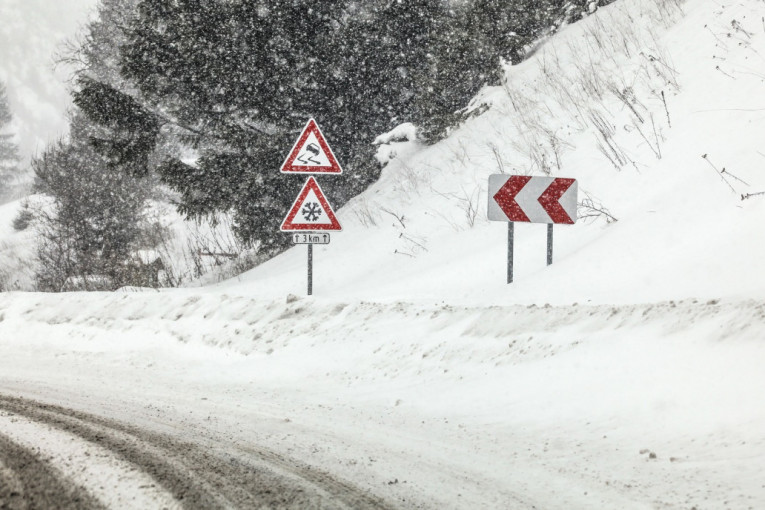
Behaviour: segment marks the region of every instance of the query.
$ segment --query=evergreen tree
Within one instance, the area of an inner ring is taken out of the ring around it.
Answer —
[[[348,165],[353,160],[361,119],[349,119],[335,109],[344,89],[335,88],[335,47],[331,45],[343,24],[344,1],[278,0],[266,3],[213,1],[207,2],[174,2],[166,0],[145,0],[139,4],[139,15],[131,27],[131,37],[122,54],[123,76],[134,84],[147,100],[146,110],[154,112],[162,124],[183,130],[185,142],[196,149],[199,157],[194,166],[183,163],[179,158],[170,158],[160,170],[161,178],[182,194],[181,212],[195,218],[223,210],[233,210],[236,230],[243,240],[258,242],[262,249],[276,251],[288,242],[278,231],[279,223],[300,187],[301,178],[281,175],[278,169],[309,116],[315,117],[347,171],[325,188],[337,205],[352,197],[342,190],[362,181],[362,189],[377,176],[368,174],[369,166]]]
[[[375,132],[374,136],[389,129],[397,123],[408,121],[420,125],[438,110],[439,100],[447,95],[446,90],[434,81],[443,63],[439,47],[446,39],[445,35],[450,27],[447,4],[444,0],[414,0],[406,3],[393,0],[374,8],[372,17],[361,26],[350,50],[362,60],[368,72],[352,84],[364,92],[358,96],[364,101],[376,102],[376,108],[384,114],[380,123],[381,131]],[[344,63],[349,73],[353,73],[352,63]]]
[[[90,69],[81,75],[75,101],[90,120],[103,128],[91,142],[112,166],[137,174],[148,171],[155,160],[164,162],[156,169],[163,180],[180,194],[180,211],[193,219],[223,211],[233,212],[237,235],[275,253],[289,242],[277,229],[303,179],[279,174],[278,169],[308,117],[315,117],[344,167],[344,175],[325,181],[324,188],[335,206],[340,206],[376,180],[380,171],[373,159],[373,138],[403,122],[415,122],[424,140],[435,141],[461,119],[461,111],[482,86],[500,82],[501,59],[519,61],[532,43],[562,21],[568,0],[330,0],[319,2],[312,0],[104,0],[115,8],[104,13],[91,34],[85,56]],[[180,142],[197,156],[194,164],[176,154],[157,151],[168,139]],[[115,26],[119,33],[109,51],[101,52]]]
[[[39,252],[41,267],[38,277],[39,290],[60,291],[69,277],[81,277],[87,289],[89,275],[105,276],[111,289],[132,283],[130,268],[134,266],[133,253],[137,248],[145,224],[143,212],[148,189],[144,182],[116,168],[105,158],[96,152],[90,142],[94,128],[81,113],[75,111],[70,126],[70,139],[49,146],[32,164],[36,179],[35,190],[52,197],[52,209],[43,209],[40,225],[42,236]]]
[[[62,59],[73,66],[79,87],[73,92],[75,102],[91,122],[102,127],[102,137],[91,141],[98,150],[109,157],[113,165],[122,165],[125,170],[141,175],[148,175],[156,182],[156,163],[169,155],[176,155],[182,143],[177,130],[165,129],[160,133],[160,122],[149,113],[139,114],[147,102],[132,82],[123,78],[120,73],[120,50],[128,41],[126,26],[137,17],[138,0],[102,0],[98,9],[98,17],[87,24],[83,40],[76,46],[72,46]]]
[[[145,110],[135,87],[120,76],[119,49],[127,41],[123,25],[134,17],[137,0],[103,0],[99,6],[99,17],[87,25],[84,40],[61,58],[75,65],[78,87],[73,93],[76,109],[71,118],[69,139],[50,145],[33,163],[36,190],[52,197],[53,206],[39,211],[41,235],[38,249],[41,266],[38,276],[38,285],[41,290],[60,291],[69,277],[79,277],[79,285],[89,290],[105,290],[131,284],[138,285],[157,284],[156,278],[147,278],[146,268],[135,256],[136,249],[148,247],[144,241],[149,228],[143,213],[147,199],[155,183],[142,177],[152,174],[153,158],[166,154],[175,140],[166,134],[161,137],[159,119]],[[102,281],[91,281],[94,274]]]
[[[417,80],[413,122],[420,126],[420,136],[428,141],[435,141],[443,136],[448,127],[456,125],[461,117],[460,111],[464,109],[470,100],[483,86],[497,84],[500,77],[500,57],[493,44],[497,32],[479,30],[471,24],[471,10],[469,6],[459,5],[445,11],[439,18],[439,22],[434,28],[429,47],[423,63],[412,68]]]
[[[13,117],[8,102],[4,84],[0,81],[0,199],[7,195],[10,185],[13,179],[19,176],[20,171],[19,162],[18,148],[13,139],[13,134],[8,131]]]
[[[487,51],[515,65],[527,57],[526,51],[540,38],[553,32],[564,23],[576,21],[581,15],[585,15],[599,4],[606,5],[614,0],[471,0],[467,15],[467,21],[470,33],[481,39]]]

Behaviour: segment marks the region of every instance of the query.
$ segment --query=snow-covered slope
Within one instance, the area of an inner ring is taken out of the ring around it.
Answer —
[[[729,5],[710,0],[639,0],[617,2],[549,39],[527,63],[508,69],[505,86],[484,90],[474,105],[491,105],[441,143],[425,148],[410,145],[386,146],[398,154],[374,186],[338,213],[344,228],[328,246],[315,247],[314,297],[305,297],[305,247],[298,247],[235,279],[213,287],[132,293],[48,295],[16,293],[0,294],[0,389],[188,436],[193,427],[245,448],[256,443],[347,479],[404,508],[686,508],[762,508],[765,503],[761,474],[765,468],[765,378],[761,368],[765,362],[765,243],[760,223],[765,214],[765,195],[741,196],[765,191],[764,151],[759,144],[765,121],[760,91],[765,79],[765,3],[745,0]],[[505,284],[505,224],[486,221],[486,177],[500,171],[579,178],[583,214],[606,209],[618,222],[603,215],[555,229],[555,264],[545,267],[545,226],[516,225],[515,283]]]

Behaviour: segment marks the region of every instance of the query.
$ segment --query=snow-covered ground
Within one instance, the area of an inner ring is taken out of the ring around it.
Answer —
[[[527,307],[523,306],[467,307],[442,304],[380,303],[298,299],[290,303],[205,292],[103,294],[96,315],[92,296],[2,295],[2,391],[94,412],[144,426],[187,435],[199,430],[239,445],[267,447],[341,476],[405,507],[466,508],[759,508],[765,499],[761,477],[765,451],[762,363],[765,359],[765,305],[761,302],[669,302],[630,306]]]
[[[320,468],[406,508],[732,508],[765,508],[765,403],[765,268],[765,195],[745,196],[765,191],[762,85],[765,80],[765,3],[750,0],[724,5],[712,0],[617,2],[550,38],[527,63],[508,69],[506,85],[484,90],[476,101],[491,105],[438,144],[425,148],[408,143],[383,148],[397,153],[378,183],[337,213],[345,230],[314,250],[314,297],[305,296],[306,249],[302,245],[230,281],[203,288],[158,291],[52,295],[0,293],[0,391],[64,405],[189,438],[201,433],[245,448],[256,444]],[[486,221],[486,177],[497,172],[539,174],[547,167],[553,175],[578,178],[581,201],[609,212],[571,226],[555,226],[555,264],[545,267],[545,226],[516,224],[515,283],[505,284],[506,224]]]

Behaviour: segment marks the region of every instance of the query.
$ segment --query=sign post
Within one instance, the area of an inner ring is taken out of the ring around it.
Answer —
[[[307,295],[312,295],[313,279],[313,244],[309,243],[307,247],[307,252],[308,256],[307,263]]]
[[[507,266],[507,282],[508,284],[512,283],[513,279],[514,245],[514,222],[508,222],[508,230],[507,237],[508,243]]]
[[[508,222],[508,284],[513,281],[513,270],[514,222],[547,223],[547,266],[551,265],[553,258],[553,224],[574,224],[577,218],[577,202],[578,184],[575,179],[563,178],[520,176],[513,176],[505,174],[494,174],[489,176],[488,191],[488,220]]]
[[[281,225],[280,230],[284,232],[293,232],[293,244],[307,244],[307,295],[312,295],[313,287],[313,244],[329,244],[330,238],[329,231],[342,231],[341,226],[324,194],[315,178],[310,175]],[[338,175],[342,173],[342,169],[314,119],[310,118],[280,169],[280,173],[298,173]]]

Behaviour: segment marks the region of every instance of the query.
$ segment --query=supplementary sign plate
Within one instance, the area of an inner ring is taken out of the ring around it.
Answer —
[[[330,233],[324,233],[300,232],[292,234],[293,240],[293,244],[330,244]]]

